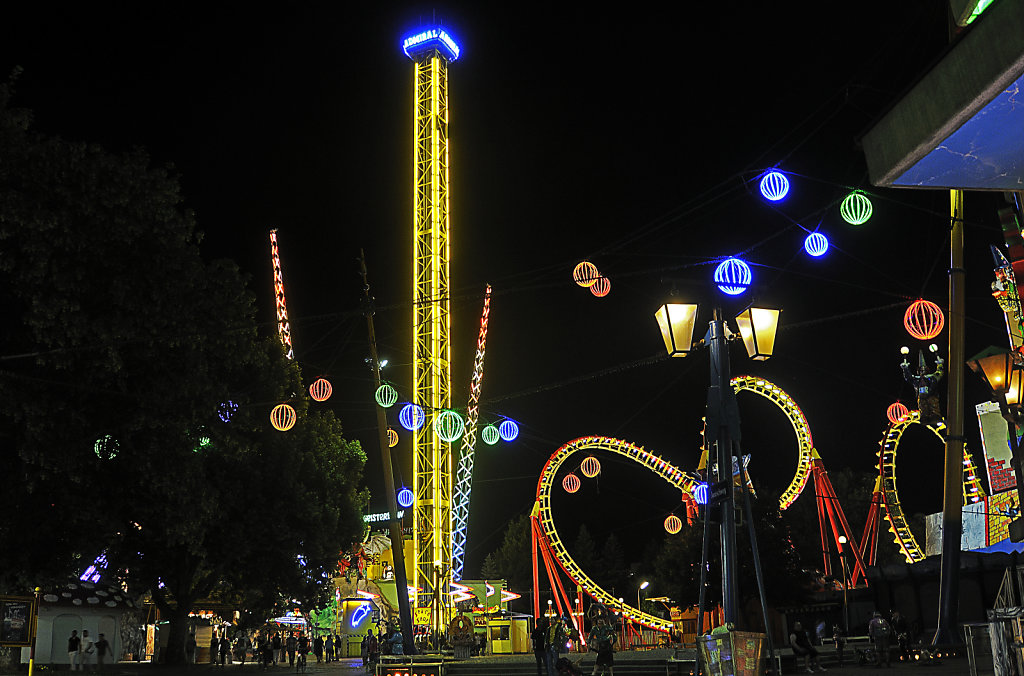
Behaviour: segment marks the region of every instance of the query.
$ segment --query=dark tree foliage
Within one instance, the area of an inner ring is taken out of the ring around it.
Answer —
[[[6,517],[0,523],[0,586],[20,591],[80,572],[105,550],[112,574],[124,574],[133,591],[147,592],[171,621],[169,660],[183,658],[184,620],[197,601],[212,596],[234,601],[250,613],[270,608],[283,594],[311,605],[321,598],[339,554],[361,535],[359,484],[365,456],[357,443],[346,441],[334,415],[308,412],[298,366],[285,358],[277,340],[257,335],[254,300],[232,262],[202,260],[193,215],[183,208],[178,181],[168,169],[154,167],[141,149],[123,155],[33,132],[28,113],[10,107],[11,85],[0,86],[0,280],[5,321],[0,328],[0,457]],[[270,406],[291,398],[300,418],[292,432],[280,433],[267,424]],[[227,424],[217,415],[228,400],[239,406]]]
[[[502,543],[498,548],[486,556],[481,569],[481,576],[485,579],[505,579],[512,590],[532,589],[532,558],[531,551],[532,543],[530,517],[524,514],[516,517],[510,522],[505,532]]]

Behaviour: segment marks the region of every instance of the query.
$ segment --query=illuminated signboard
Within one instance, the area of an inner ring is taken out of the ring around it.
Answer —
[[[390,519],[390,515],[387,511],[383,513],[373,513],[364,515],[363,519],[365,523],[385,522]],[[401,519],[404,515],[404,510],[399,510],[396,515]]]
[[[439,48],[452,61],[458,59],[460,52],[460,48],[453,38],[443,29],[435,27],[419,31],[403,40],[403,52],[412,59],[414,54],[433,48]]]

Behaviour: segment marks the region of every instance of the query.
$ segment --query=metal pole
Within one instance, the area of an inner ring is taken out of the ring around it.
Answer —
[[[746,471],[742,466],[742,457],[740,453],[738,443],[736,443],[737,451],[737,457],[741,458],[740,462],[741,468],[740,477],[741,489],[751,545],[751,550],[764,624],[770,664],[772,665],[773,674],[776,667],[774,648],[771,630],[769,625],[768,610],[763,576],[750,497],[746,482]]]
[[[701,674],[700,648],[700,638],[703,634],[704,612],[706,601],[706,593],[709,543],[710,535],[709,512],[711,505],[706,503],[703,508],[703,519],[704,523],[702,549],[697,625],[696,637],[697,649],[696,663],[698,676]],[[707,460],[705,466],[705,480],[710,476],[711,462]],[[709,451],[708,445],[705,441],[705,450]]]
[[[387,423],[384,411],[380,406],[375,406],[377,421],[379,446],[381,454],[389,511],[389,532],[394,563],[396,589],[405,655],[416,655],[412,625],[412,619],[408,595],[408,588],[405,564],[404,536],[398,514],[398,507],[390,449],[387,438]],[[375,339],[373,300],[370,295],[364,251],[360,249],[360,273],[363,281],[364,303],[364,311],[367,321],[373,380],[375,388],[381,385],[380,371]]]
[[[950,190],[950,217],[951,223],[949,289],[949,338],[947,386],[947,401],[943,512],[938,624],[932,645],[962,643],[958,630],[959,577],[962,519],[962,481],[964,388],[963,384],[965,313],[965,300],[963,256],[964,239],[963,220],[963,191]]]
[[[722,596],[725,625],[737,621],[737,591],[735,497],[732,474],[732,426],[738,427],[738,417],[734,393],[730,384],[730,372],[728,348],[721,308],[716,308],[709,330],[711,355],[710,364],[710,385],[708,399],[709,414],[712,420],[708,431],[716,435],[714,441],[717,446],[717,480],[720,488],[726,491],[721,505],[721,542]]]

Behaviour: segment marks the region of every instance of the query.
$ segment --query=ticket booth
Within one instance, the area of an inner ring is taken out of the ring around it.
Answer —
[[[341,649],[343,657],[356,657],[360,656],[361,641],[368,631],[374,628],[374,605],[371,600],[364,598],[345,598],[340,601],[339,626],[342,643]]]
[[[496,617],[489,620],[487,626],[488,648],[491,654],[512,654],[512,634],[511,619],[506,617]]]

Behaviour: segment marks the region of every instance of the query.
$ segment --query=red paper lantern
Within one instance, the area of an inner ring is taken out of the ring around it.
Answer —
[[[596,266],[588,261],[583,261],[576,265],[573,272],[573,278],[575,283],[582,287],[589,287],[593,285],[600,275]]]
[[[274,428],[280,431],[286,431],[292,428],[296,422],[297,416],[294,408],[287,404],[279,404],[272,409],[270,416],[271,422]]]
[[[906,406],[899,402],[895,402],[888,407],[886,413],[888,419],[893,425],[905,419],[908,414],[909,416],[909,410]]]
[[[606,277],[600,275],[590,287],[590,290],[593,295],[597,297],[605,297],[610,291],[610,280]]]
[[[664,529],[670,534],[676,534],[680,532],[683,524],[680,518],[673,514],[667,517],[664,522]]]
[[[562,485],[564,489],[567,492],[571,494],[577,492],[581,485],[580,479],[573,473],[569,473],[563,478]]]
[[[944,315],[939,306],[930,301],[919,299],[910,305],[904,316],[904,325],[910,335],[920,340],[929,340],[937,337],[944,327]]]
[[[315,401],[322,402],[326,400],[331,396],[332,390],[331,384],[325,378],[319,378],[310,385],[309,389],[310,395]]]
[[[389,447],[392,448],[396,446],[399,442],[399,436],[397,432],[391,428],[387,428],[387,438]]]
[[[588,456],[581,464],[581,470],[584,475],[589,478],[594,478],[600,473],[601,469],[600,462],[594,456]]]

